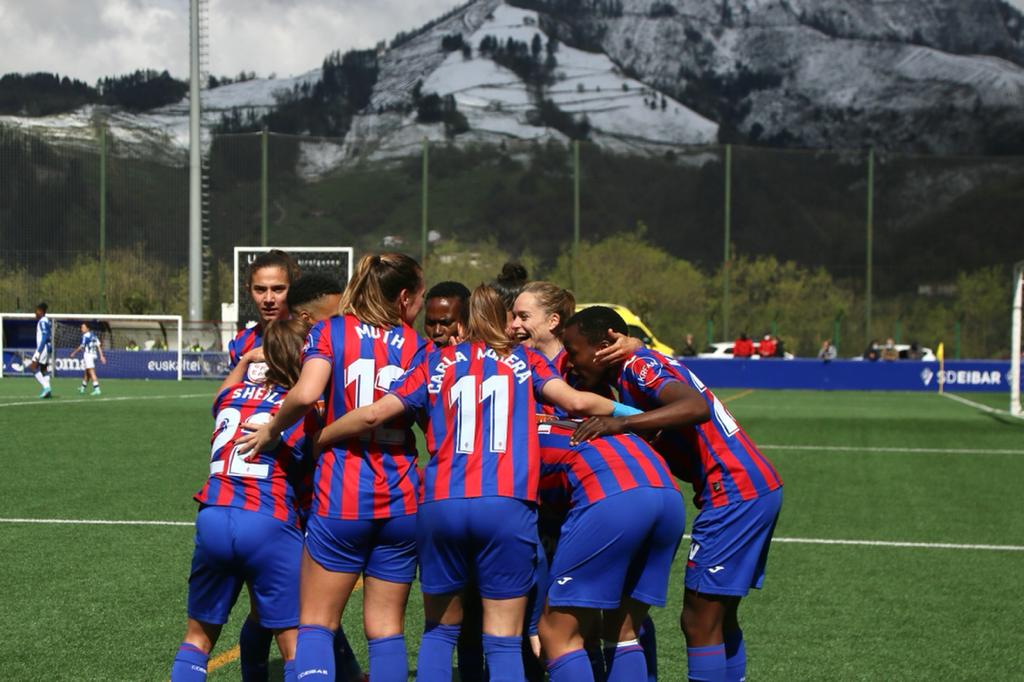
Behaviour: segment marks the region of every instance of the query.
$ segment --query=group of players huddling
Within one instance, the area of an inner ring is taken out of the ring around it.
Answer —
[[[647,610],[666,604],[671,568],[684,532],[685,506],[673,475],[692,484],[698,508],[686,568],[682,623],[690,680],[743,680],[747,661],[736,609],[751,587],[760,587],[783,492],[778,474],[715,395],[689,369],[627,337],[624,321],[611,309],[593,306],[576,313],[572,294],[550,283],[518,281],[507,273],[470,293],[461,283],[443,282],[426,294],[425,339],[411,327],[424,304],[424,274],[414,259],[393,252],[363,257],[346,289],[327,277],[300,274],[291,257],[277,250],[262,255],[251,265],[247,282],[262,321],[238,335],[229,347],[233,368],[215,400],[210,476],[199,494],[185,636],[172,666],[172,682],[205,680],[209,654],[245,582],[251,606],[240,637],[242,676],[247,680],[266,679],[271,638],[279,643],[286,681],[364,678],[339,623],[352,593],[361,585],[372,682],[408,679],[403,618],[418,566],[425,620],[416,679],[450,682],[456,648],[460,680],[488,680],[553,680],[645,680],[657,678],[655,632]],[[422,428],[430,459],[420,471],[412,426]]]

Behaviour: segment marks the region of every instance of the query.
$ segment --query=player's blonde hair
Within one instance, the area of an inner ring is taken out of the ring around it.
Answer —
[[[481,342],[493,349],[500,355],[508,355],[518,343],[510,339],[506,333],[508,311],[500,294],[493,288],[485,284],[481,284],[472,292],[469,303],[469,318],[467,328],[467,340]]]
[[[558,315],[559,321],[552,333],[559,338],[568,321],[575,313],[575,298],[571,291],[560,287],[553,283],[545,281],[535,281],[527,284],[522,290],[520,295],[527,293],[532,294],[537,300],[538,305],[542,308],[547,315]]]
[[[341,314],[352,314],[362,322],[377,327],[386,328],[399,325],[403,322],[398,305],[398,298],[403,290],[416,292],[423,284],[422,269],[415,259],[401,253],[384,253],[375,255],[369,254],[362,257],[357,266],[356,271],[343,294],[340,306]]]
[[[289,389],[297,383],[301,369],[302,352],[309,327],[299,317],[285,320],[276,320],[268,322],[265,327],[262,346],[267,367],[266,378],[267,383]]]

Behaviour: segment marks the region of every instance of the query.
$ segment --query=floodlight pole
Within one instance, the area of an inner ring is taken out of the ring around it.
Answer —
[[[871,147],[868,154],[866,212],[866,269],[865,312],[865,344],[870,343],[872,336],[873,269],[873,237],[874,227],[873,223],[874,209],[874,171],[875,159],[874,148]]]
[[[1024,298],[1024,260],[1016,264],[1014,270],[1014,289],[1011,340],[1011,378],[1010,413],[1016,416],[1021,416],[1022,411],[1020,391],[1021,381],[1022,306],[1022,298]]]
[[[200,25],[199,0],[190,0],[190,129],[189,227],[188,316],[190,321],[199,321],[202,317],[202,258],[201,173],[200,106]]]

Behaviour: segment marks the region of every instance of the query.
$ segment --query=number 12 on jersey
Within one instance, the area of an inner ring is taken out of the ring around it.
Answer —
[[[507,446],[510,405],[510,377],[499,375],[489,377],[481,382],[479,376],[461,376],[449,390],[448,405],[456,410],[456,453],[472,454],[476,440],[478,425],[478,405],[490,401],[489,409],[482,410],[490,415],[490,450],[495,453],[504,452]]]

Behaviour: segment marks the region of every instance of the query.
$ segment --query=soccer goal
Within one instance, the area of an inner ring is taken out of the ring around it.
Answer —
[[[1022,342],[1022,304],[1024,297],[1024,260],[1017,263],[1014,269],[1014,288],[1011,329],[1011,373],[1010,382],[1011,388],[1010,413],[1016,416],[1022,416],[1021,391],[1021,364]]]
[[[91,331],[99,337],[106,364],[97,362],[97,372],[101,378],[183,379],[183,324],[181,315],[107,315],[85,314],[48,314],[53,326],[54,361],[49,369],[55,377],[80,376],[85,368],[82,351],[72,354],[82,343],[82,323],[88,324]],[[16,313],[0,313],[0,377],[30,375],[29,365],[35,348],[36,320],[34,314]]]

